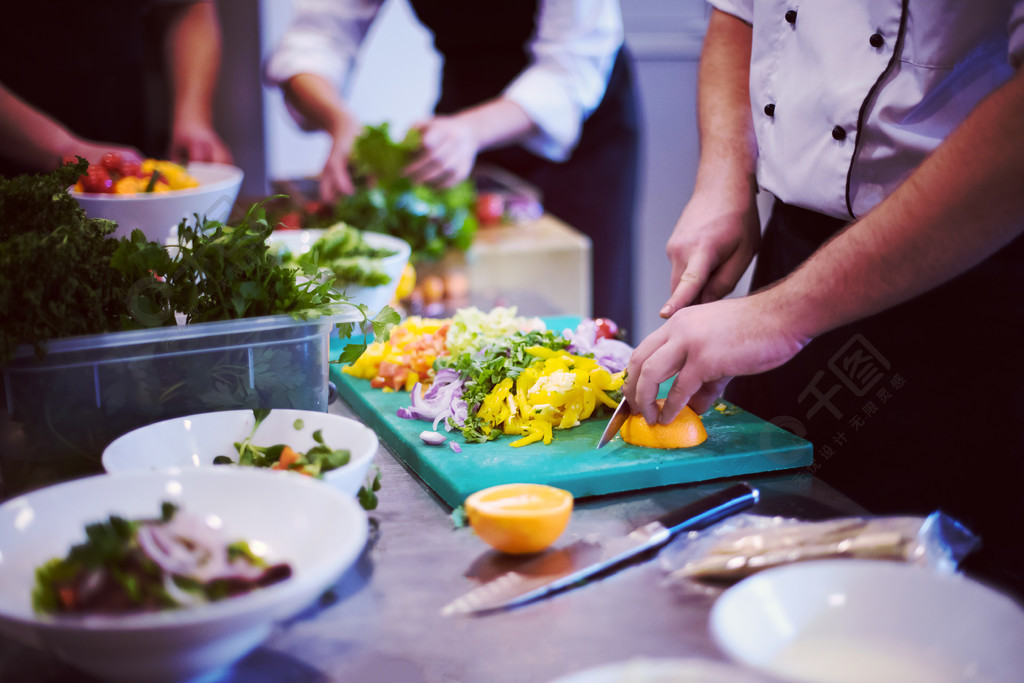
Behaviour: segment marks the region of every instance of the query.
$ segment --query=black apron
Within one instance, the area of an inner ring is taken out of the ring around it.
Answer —
[[[93,140],[133,146],[150,156],[160,156],[166,147],[169,116],[161,73],[162,58],[149,2],[138,0],[104,0],[98,3],[67,0],[33,0],[13,3],[4,12],[4,29],[0,47],[0,82],[26,102],[57,120],[78,136]],[[12,175],[32,170],[4,157],[0,149],[0,175]]]
[[[593,247],[593,284],[594,316],[611,318],[626,329],[632,324],[633,260],[633,229],[637,189],[639,130],[631,61],[624,47],[617,57],[604,98],[582,128],[579,144],[568,161],[559,163],[540,158],[518,145],[481,153],[477,161],[502,167],[541,189],[545,210],[591,237]],[[409,0],[422,23],[433,32],[435,46],[444,59],[440,97],[434,111],[447,115],[496,97],[529,63],[528,47],[535,28],[536,0]]]
[[[786,365],[761,375],[734,379],[725,395],[742,407],[813,442],[816,456],[810,471],[877,514],[926,514],[941,508],[982,537],[982,550],[970,557],[964,569],[1024,595],[1024,542],[1020,541],[1024,509],[1024,301],[1024,240],[1022,236],[976,267],[936,289],[889,310],[818,337]],[[766,230],[752,284],[755,289],[786,276],[846,223],[777,201]]]

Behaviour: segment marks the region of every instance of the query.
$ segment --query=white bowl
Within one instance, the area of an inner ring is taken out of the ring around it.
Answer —
[[[144,232],[148,240],[166,244],[183,218],[193,225],[195,214],[221,222],[227,219],[238,194],[245,173],[239,168],[227,164],[192,162],[187,165],[187,170],[199,183],[198,187],[159,193],[111,194],[81,193],[72,189],[70,193],[77,201],[88,217],[109,219],[117,222],[116,237],[127,237],[136,228]]]
[[[695,658],[664,658],[639,657],[628,660],[601,665],[559,677],[550,683],[771,683],[758,674],[731,664],[717,661]]]
[[[252,433],[255,418],[252,410],[230,410],[197,414],[165,420],[138,428],[121,436],[110,443],[103,452],[102,461],[105,470],[109,473],[194,468],[256,469],[213,464],[213,459],[221,454],[237,461],[239,456],[233,444],[242,441]],[[326,444],[333,448],[350,449],[351,458],[348,464],[324,474],[323,481],[353,497],[364,482],[378,446],[378,438],[374,432],[358,421],[338,415],[316,411],[289,409],[273,409],[257,430],[253,439],[254,445],[267,446],[284,443],[299,452],[305,452],[315,444],[313,433],[319,430]]]
[[[1020,680],[1024,664],[1024,610],[1009,597],[962,575],[941,573],[922,566],[876,560],[837,559],[801,563],[770,569],[747,578],[725,591],[713,606],[710,617],[710,632],[721,648],[737,661],[784,680],[820,683],[892,683],[999,682]]]
[[[391,278],[387,284],[374,287],[352,285],[336,287],[352,302],[366,304],[371,313],[371,317],[391,302],[395,295],[403,271],[410,258],[411,250],[409,243],[398,237],[381,233],[362,231],[362,235],[366,242],[374,247],[396,251],[395,255],[380,260],[381,269]],[[298,255],[309,251],[310,247],[327,231],[323,229],[279,230],[274,231],[268,240],[270,244],[280,244],[293,254]]]
[[[95,476],[44,488],[6,502],[0,508],[0,632],[11,639],[46,650],[77,667],[107,680],[178,681],[211,674],[227,667],[263,642],[276,622],[292,617],[316,600],[357,558],[367,539],[367,515],[352,497],[301,475],[236,468],[211,468],[177,472],[146,472]],[[172,501],[185,510],[221,524],[226,537],[265,544],[267,560],[288,562],[293,570],[290,578],[251,593],[196,607],[120,616],[54,617],[35,614],[31,604],[35,568],[51,558],[65,556],[71,545],[84,541],[84,526],[116,514],[129,518],[158,516],[161,501]]]

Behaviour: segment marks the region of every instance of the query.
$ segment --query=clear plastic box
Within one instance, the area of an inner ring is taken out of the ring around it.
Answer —
[[[209,411],[248,408],[288,408],[327,411],[328,400],[329,340],[335,323],[361,320],[359,312],[344,306],[337,314],[305,321],[282,315],[75,337],[49,342],[45,358],[37,359],[30,348],[21,349],[0,372],[0,498],[57,482],[102,471],[101,452],[113,439],[140,426],[165,419]]]

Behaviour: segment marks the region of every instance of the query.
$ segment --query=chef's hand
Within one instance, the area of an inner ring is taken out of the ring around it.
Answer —
[[[792,358],[810,340],[796,333],[786,324],[772,293],[768,292],[683,308],[639,344],[631,355],[623,392],[634,411],[641,413],[650,424],[672,422],[687,403],[699,414],[708,410],[733,376],[756,374],[777,367]],[[655,402],[660,384],[675,374],[676,378],[660,412]]]
[[[760,244],[760,226],[756,203],[752,195],[737,202],[736,197],[714,192],[695,192],[682,213],[667,243],[666,249],[672,266],[671,285],[672,293],[660,312],[661,318],[669,318],[678,310],[693,303],[705,303],[720,299],[732,291],[750,263]]]
[[[333,203],[339,195],[350,195],[354,193],[355,188],[350,174],[348,165],[353,145],[359,133],[359,125],[349,124],[342,127],[332,135],[332,145],[320,176],[319,186],[320,200],[329,203]]]
[[[414,182],[445,188],[452,186],[468,177],[472,169],[479,151],[479,145],[472,127],[461,116],[438,116],[416,124],[412,128],[418,130],[421,138],[421,147],[405,170],[405,175]]]
[[[172,129],[169,159],[182,163],[187,163],[191,161],[223,163],[228,164],[232,163],[233,159],[231,152],[211,126],[199,122],[181,121],[176,121]]]

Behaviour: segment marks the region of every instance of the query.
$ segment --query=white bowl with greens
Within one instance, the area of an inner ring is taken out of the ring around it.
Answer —
[[[275,409],[267,411],[233,410],[204,413],[165,420],[136,429],[116,439],[107,446],[102,455],[104,469],[111,473],[176,469],[181,470],[212,467],[228,469],[255,468],[289,469],[319,479],[350,496],[360,495],[363,502],[371,498],[373,480],[369,471],[379,443],[376,434],[362,423],[344,416],[315,411],[291,409]],[[275,467],[281,460],[284,445],[301,457],[291,462],[286,455],[284,465]]]
[[[376,314],[393,300],[403,271],[411,255],[410,244],[401,238],[386,234],[358,230],[344,223],[339,223],[326,229],[275,230],[267,240],[272,249],[278,252],[285,262],[299,266],[308,274],[318,270],[333,276],[335,280],[334,289],[344,293],[351,303],[365,304],[372,314]]]
[[[202,468],[189,470],[98,475],[40,489],[0,504],[0,634],[17,642],[41,649],[104,680],[185,681],[219,674],[260,644],[276,625],[308,607],[356,561],[367,540],[367,514],[351,497],[306,477],[245,468]],[[262,581],[243,592],[203,592],[217,581],[237,581],[240,560],[251,567],[280,569],[271,581]],[[201,560],[187,567],[177,564],[179,553],[163,553],[151,543],[154,534],[168,532],[170,522],[188,523],[188,534],[175,527],[176,548],[202,549]],[[248,544],[242,558],[239,542]]]

